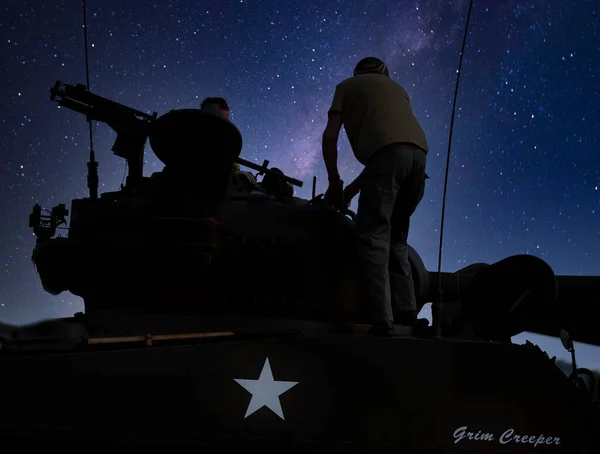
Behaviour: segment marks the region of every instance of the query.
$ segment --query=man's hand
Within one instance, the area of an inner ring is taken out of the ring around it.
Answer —
[[[360,185],[358,177],[356,180],[355,180],[344,189],[343,194],[343,200],[345,207],[349,207],[353,198],[360,192]]]
[[[325,194],[324,199],[329,205],[338,210],[344,207],[344,201],[343,182],[340,178],[336,181],[330,182],[327,190]]]

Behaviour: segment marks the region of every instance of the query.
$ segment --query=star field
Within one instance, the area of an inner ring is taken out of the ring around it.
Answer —
[[[231,107],[232,119],[244,136],[243,159],[265,160],[306,183],[295,195],[310,198],[312,175],[318,175],[317,194],[325,190],[326,173],[320,153],[321,137],[335,85],[351,75],[357,60],[371,54],[387,62],[392,78],[408,89],[415,114],[425,130],[430,147],[426,195],[412,220],[410,242],[419,252],[429,270],[437,269],[440,218],[451,110],[468,1],[267,1],[245,0],[210,2],[177,1],[149,2],[87,0],[91,91],[140,110],[162,114],[172,109],[196,107],[205,96],[224,96]],[[598,105],[600,81],[600,6],[593,0],[536,2],[487,0],[474,5],[465,54],[453,138],[446,211],[442,270],[452,272],[475,262],[492,263],[513,254],[530,253],[545,259],[558,274],[600,274],[600,162],[596,153],[600,145],[600,113]],[[7,0],[0,7],[0,52],[4,65],[0,95],[0,261],[0,321],[21,324],[49,317],[68,316],[84,308],[80,299],[66,293],[54,297],[44,292],[30,258],[36,240],[28,225],[28,215],[35,202],[47,208],[87,195],[86,170],[90,139],[84,117],[49,102],[49,89],[57,79],[70,84],[86,83],[81,1],[42,2]],[[100,192],[117,190],[125,174],[125,163],[110,152],[115,136],[107,125],[94,126],[94,146],[99,164]],[[348,183],[361,171],[344,135],[340,143],[340,173]],[[558,341],[525,335],[553,354],[563,356]],[[145,176],[163,168],[147,146]],[[600,368],[599,351],[588,347],[586,359]]]

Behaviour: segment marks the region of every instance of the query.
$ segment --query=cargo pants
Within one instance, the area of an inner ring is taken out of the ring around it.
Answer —
[[[378,150],[368,161],[360,177],[361,185],[356,222],[358,248],[364,279],[365,303],[370,311],[372,323],[394,321],[394,315],[401,311],[416,311],[416,300],[411,268],[409,263],[407,242],[411,216],[423,198],[425,181],[426,153],[419,148],[400,144],[395,144]]]

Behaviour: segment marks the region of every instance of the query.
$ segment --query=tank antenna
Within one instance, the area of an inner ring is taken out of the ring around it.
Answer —
[[[95,159],[95,153],[93,147],[93,133],[92,120],[88,118],[90,145],[90,150],[89,161],[87,164],[88,171],[87,176],[87,180],[89,191],[90,199],[98,199],[98,163]],[[88,40],[86,10],[86,0],[82,0],[84,37],[85,55],[86,79],[86,90],[90,92],[89,69]]]
[[[447,157],[446,164],[442,208],[438,260],[438,301],[432,304],[432,317],[434,333],[435,337],[441,337],[442,325],[444,312],[443,293],[443,283],[441,269],[443,241],[444,222],[445,214],[446,200],[451,150],[452,138],[456,107],[462,66],[472,9],[474,1],[470,0],[462,46],[457,74],[456,85],[455,89],[449,134]]]

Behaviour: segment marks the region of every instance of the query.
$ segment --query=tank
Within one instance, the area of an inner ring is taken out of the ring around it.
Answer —
[[[428,272],[415,249],[409,251],[419,308],[434,302],[434,328],[423,326],[391,338],[369,338],[367,310],[361,304],[360,268],[353,240],[354,212],[336,211],[321,194],[307,201],[291,197],[289,187],[303,183],[274,169],[241,159],[242,136],[233,123],[194,109],[173,110],[161,116],[146,114],[59,80],[51,90],[51,100],[92,120],[104,122],[117,132],[114,154],[127,160],[129,172],[121,191],[98,194],[97,164],[92,156],[88,168],[89,197],[56,206],[46,213],[36,204],[29,220],[38,240],[32,257],[45,290],[54,295],[68,291],[83,298],[86,312],[25,327],[3,326],[1,355],[4,389],[14,390],[4,397],[0,436],[20,446],[151,446],[202,446],[217,452],[259,449],[269,452],[376,452],[585,453],[600,452],[600,410],[594,396],[599,384],[591,372],[575,366],[573,340],[599,345],[600,277],[557,276],[546,262],[532,255],[515,255],[492,264],[476,263],[454,273]],[[560,337],[573,356],[573,371],[568,377],[534,344],[512,345],[510,337],[525,331]],[[148,177],[142,176],[146,141],[166,168]],[[56,236],[57,229],[68,224],[68,235]],[[236,163],[258,173],[233,170]]]

